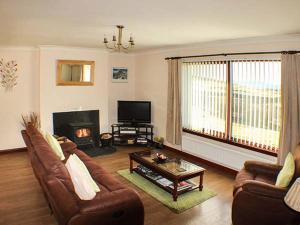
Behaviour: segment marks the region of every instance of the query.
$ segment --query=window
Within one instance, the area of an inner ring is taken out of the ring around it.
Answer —
[[[183,109],[182,107],[183,115],[183,122],[184,128],[201,132],[222,138],[225,138],[226,110],[226,62],[201,62],[197,63],[183,63],[182,69],[184,78],[182,83],[183,87]]]
[[[182,110],[183,126],[184,130],[198,133],[216,138],[226,142],[245,146],[270,152],[277,153],[279,145],[280,117],[280,75],[281,65],[280,61],[272,60],[251,60],[247,61],[219,61],[197,62],[183,62],[182,67]]]

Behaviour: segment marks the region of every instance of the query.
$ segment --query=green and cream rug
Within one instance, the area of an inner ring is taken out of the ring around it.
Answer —
[[[117,171],[118,175],[119,174],[156,199],[166,206],[171,210],[176,213],[180,213],[197,205],[202,203],[212,197],[216,196],[216,193],[213,192],[205,188],[204,187],[202,191],[196,190],[180,195],[179,196],[176,202],[173,199],[171,194],[160,188],[146,179],[136,173],[130,174],[129,169],[121,170]]]

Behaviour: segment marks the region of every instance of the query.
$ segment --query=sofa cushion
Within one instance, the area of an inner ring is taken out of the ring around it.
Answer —
[[[26,130],[26,134],[27,134],[31,143],[34,156],[30,157],[32,161],[35,157],[35,161],[33,167],[36,167],[36,165],[39,165],[39,169],[35,169],[36,175],[43,174],[43,176],[39,176],[40,182],[44,175],[52,175],[59,179],[68,189],[70,191],[74,193],[74,189],[70,178],[67,170],[62,162],[54,153],[48,143],[40,132],[36,128],[29,126]]]
[[[46,136],[47,141],[49,144],[54,153],[62,160],[65,160],[65,157],[61,147],[59,143],[51,134],[47,133]]]
[[[69,173],[76,193],[81,200],[89,200],[93,199],[96,195],[96,191],[100,191],[97,185],[93,180],[90,175],[87,169],[83,169],[82,164],[76,159],[77,155],[70,155],[66,163],[66,167]]]
[[[42,145],[38,146],[34,146],[34,147],[39,149],[35,151],[35,153],[47,175],[52,175],[59,179],[69,190],[74,192],[74,190],[73,185],[68,172],[65,166],[61,160],[54,154],[49,145]]]
[[[295,171],[294,176],[291,182],[290,181],[290,185],[294,183],[295,180],[299,177],[300,177],[300,144],[298,144],[295,149],[294,152],[293,156],[294,154],[295,167]]]
[[[72,156],[76,162],[78,167],[79,167],[80,170],[84,175],[89,182],[90,184],[93,188],[95,192],[99,192],[100,190],[98,186],[91,176],[90,173],[84,163],[80,160],[76,154],[73,154]]]
[[[284,165],[282,169],[278,175],[276,182],[276,186],[279,187],[283,188],[288,187],[294,175],[295,171],[295,163],[293,155],[290,153],[288,153],[287,157],[286,157]]]

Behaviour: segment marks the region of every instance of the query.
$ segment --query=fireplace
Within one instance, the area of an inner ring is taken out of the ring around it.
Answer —
[[[94,147],[99,146],[99,132],[100,134],[99,127],[99,110],[91,110],[87,111],[83,111],[61,112],[53,113],[53,120],[54,134],[61,136],[65,136],[77,144],[78,148]]]

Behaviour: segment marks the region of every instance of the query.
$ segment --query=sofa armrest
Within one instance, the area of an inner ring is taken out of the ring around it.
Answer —
[[[256,161],[246,161],[244,164],[245,169],[253,173],[258,174],[263,174],[268,175],[273,177],[277,176],[280,171],[282,168],[283,167],[279,165],[262,162]]]
[[[275,225],[300,224],[295,222],[299,216],[284,203],[284,197],[288,189],[278,188],[273,185],[267,184],[257,181],[247,181],[238,189],[233,199],[232,208],[232,224],[237,225],[251,225],[262,224]]]
[[[55,177],[51,175],[50,175],[46,177],[45,176],[45,181],[50,194],[49,199],[52,207],[53,209],[53,206],[55,211],[61,213],[58,215],[63,215],[59,219],[59,221],[66,221],[70,219],[75,213],[79,211],[79,208],[77,204],[76,200],[73,195],[65,186],[60,180]]]
[[[253,181],[248,181],[243,184],[242,186],[242,190],[245,191],[255,194],[268,197],[279,199],[283,199],[288,191],[287,188],[283,188],[277,187],[274,185],[269,184],[258,181],[252,180]]]
[[[144,219],[144,208],[142,203],[138,195],[133,190],[129,189],[121,189],[116,191],[105,193],[97,193],[97,195],[94,199],[87,201],[81,201],[80,212],[69,221],[69,225],[87,224],[92,225],[98,225],[100,220],[102,225],[111,224],[134,225],[143,225]]]
[[[77,145],[73,142],[63,142],[65,143],[61,143],[60,145],[64,153],[65,152],[74,153],[74,151],[77,147]]]
[[[109,209],[107,208],[115,209],[119,207],[123,204],[132,204],[141,203],[141,202],[137,194],[133,190],[127,189],[121,189],[119,190],[103,194],[102,196],[89,201],[84,201],[80,210],[81,213],[87,213],[94,212],[100,210],[100,211],[104,209],[104,208]]]

